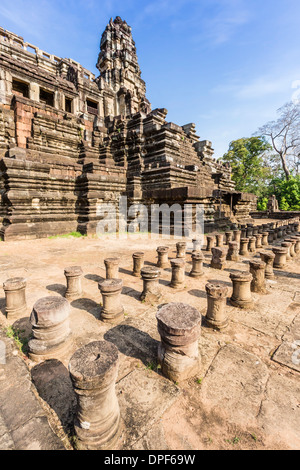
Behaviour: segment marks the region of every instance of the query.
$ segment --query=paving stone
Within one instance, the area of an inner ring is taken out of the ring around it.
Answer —
[[[180,391],[176,385],[160,376],[155,371],[137,370],[132,372],[120,381],[117,385],[117,392],[123,420],[127,431],[126,436],[127,441],[125,445],[130,446],[137,440],[141,438],[160,418],[166,409],[171,406],[174,401],[180,395]]]
[[[247,352],[241,348],[233,345],[226,345],[218,354],[212,363],[203,381],[199,398],[206,409],[218,411],[222,416],[226,416],[229,422],[237,423],[242,426],[247,426],[254,422],[259,411],[264,394],[265,386],[269,376],[268,369],[257,356]]]

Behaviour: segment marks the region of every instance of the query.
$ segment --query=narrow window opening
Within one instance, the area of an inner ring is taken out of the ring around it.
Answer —
[[[40,89],[40,102],[50,106],[54,107],[54,93],[47,91],[43,89]]]
[[[87,111],[89,114],[98,115],[98,103],[90,100],[89,100],[86,101],[87,105]]]
[[[18,80],[14,79],[13,80],[12,85],[12,89],[13,93],[19,96],[23,96],[24,97],[29,98],[29,86],[28,84]]]
[[[72,99],[66,98],[65,99],[65,111],[69,113],[72,113]]]

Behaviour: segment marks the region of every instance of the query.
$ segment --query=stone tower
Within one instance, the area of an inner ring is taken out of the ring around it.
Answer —
[[[113,20],[111,19],[102,36],[100,47],[100,53],[98,58],[97,67],[100,72],[98,83],[100,90],[111,90],[114,98],[108,93],[106,101],[104,98],[105,114],[116,116],[121,115],[125,117],[140,112],[148,113],[152,110],[149,102],[146,98],[146,86],[141,77],[141,71],[138,62],[136,51],[135,43],[133,39],[130,26],[118,16]]]

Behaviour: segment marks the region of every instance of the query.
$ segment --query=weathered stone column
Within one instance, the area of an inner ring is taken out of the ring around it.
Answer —
[[[253,226],[248,224],[246,232],[246,238],[249,238],[253,236]]]
[[[144,253],[142,252],[136,252],[135,254],[134,252],[132,256],[133,260],[133,270],[132,275],[135,277],[140,277],[141,275],[141,269],[143,268],[144,262]]]
[[[249,239],[247,238],[241,238],[240,243],[240,249],[239,254],[242,256],[248,256],[249,254],[248,248],[249,246]]]
[[[197,251],[200,252],[202,247],[202,245],[201,241],[197,239],[193,239],[192,241],[193,245],[193,251]]]
[[[253,235],[251,235],[255,237],[258,233],[259,228],[260,227],[256,226],[254,227],[253,228]]]
[[[275,277],[273,269],[274,260],[275,258],[275,254],[272,252],[261,252],[260,255],[262,261],[265,262],[266,265],[265,270],[265,278],[268,279],[274,279]]]
[[[154,301],[158,300],[161,296],[161,292],[159,286],[160,269],[156,267],[148,266],[150,267],[143,267],[141,271],[141,275],[143,280],[143,291],[140,297],[140,301]]]
[[[121,294],[123,285],[123,281],[120,279],[108,279],[104,281],[98,283],[98,287],[102,295],[102,303],[103,305],[101,310],[100,319],[105,323],[118,323],[124,319],[124,309],[121,303]]]
[[[228,317],[226,313],[226,301],[229,291],[228,287],[224,284],[220,283],[206,283],[207,303],[207,311],[206,315],[205,320],[206,325],[210,327],[218,330],[222,330],[228,326]]]
[[[295,242],[295,244],[294,248],[295,254],[296,256],[300,254],[300,236],[295,236],[291,237]]]
[[[286,261],[290,261],[291,260],[290,247],[291,249],[291,244],[292,243],[288,242],[285,241],[281,243],[281,247],[287,249],[286,260]]]
[[[68,301],[71,301],[80,298],[82,294],[82,290],[81,281],[83,274],[82,268],[78,266],[73,266],[75,267],[69,267],[64,269],[64,274],[66,278],[67,287],[66,289],[65,296]]]
[[[265,278],[265,273],[266,263],[258,260],[259,261],[250,261],[250,273],[252,274],[253,278],[251,282],[251,292],[259,293],[262,294],[266,294],[267,292]]]
[[[268,239],[269,233],[267,232],[263,232],[262,235],[262,245],[264,246],[268,246],[269,242],[268,244]]]
[[[181,258],[185,258],[186,253],[186,249],[187,245],[186,242],[178,242],[176,245],[177,251],[177,255],[176,257],[180,259]]]
[[[274,241],[274,230],[269,230],[268,235],[268,244],[272,244]]]
[[[206,237],[207,241],[207,244],[206,251],[211,252],[211,250],[215,245],[215,236],[208,236]]]
[[[256,247],[257,249],[262,248],[262,234],[259,234],[259,233],[255,236],[256,240]]]
[[[285,242],[287,242],[291,244],[290,247],[290,257],[293,258],[296,256],[295,250],[296,240],[295,241],[292,237],[288,237],[290,238],[285,239]]]
[[[176,289],[185,287],[184,286],[185,280],[185,260],[181,258],[177,258],[175,259],[171,259],[170,261],[172,270],[172,274],[171,283],[168,285],[172,288],[176,288]]]
[[[64,297],[58,296],[49,296],[40,299],[34,304],[30,319],[32,327],[32,333],[33,337],[28,344],[30,359],[37,362],[41,360],[52,359],[59,359],[68,354],[73,346],[72,336],[69,324],[70,303]]]
[[[282,247],[273,247],[273,249],[272,250],[275,255],[274,264],[273,263],[274,268],[281,269],[285,267],[287,260],[288,248]]]
[[[256,237],[250,237],[249,240],[249,248],[248,248],[250,253],[256,253]]]
[[[78,450],[98,450],[115,449],[116,444],[119,437],[120,425],[120,411],[115,389],[119,363],[117,346],[110,342],[100,341],[91,343],[76,351],[69,363],[69,371],[72,382],[77,398],[77,410],[74,425]]]
[[[234,230],[233,235],[233,241],[238,243],[239,244],[240,244],[241,236],[241,231],[239,230]]]
[[[17,277],[6,280],[3,284],[3,288],[5,293],[5,309],[6,315],[8,320],[13,319],[21,315],[26,314],[27,309],[26,298],[26,292],[25,294],[26,286],[26,280],[21,277]]]
[[[281,238],[283,237],[283,233],[282,226],[279,226],[278,229],[277,234],[277,238]]]
[[[233,237],[233,232],[231,231],[227,231],[229,232],[225,232],[225,244],[228,245],[229,245],[229,242],[231,242]]]
[[[242,272],[244,273],[231,273],[230,275],[233,285],[233,292],[231,297],[230,302],[233,306],[243,309],[250,309],[254,307],[253,298],[252,299],[251,289],[252,273]]]
[[[204,274],[203,269],[203,265],[204,257],[202,252],[195,251],[192,255],[192,271],[190,272],[190,276],[196,278],[200,277]]]
[[[157,251],[158,256],[157,267],[164,269],[168,267],[169,267],[169,262],[168,255],[169,249],[168,247],[164,247],[160,246],[162,247],[158,247],[156,251]]]
[[[212,258],[210,266],[214,269],[222,270],[225,269],[226,265],[226,257],[228,252],[228,248],[221,247],[219,248],[212,248]]]
[[[222,234],[216,234],[216,247],[220,247],[220,248],[224,246],[224,235]]]
[[[242,225],[241,230],[241,238],[240,236],[241,240],[243,238],[247,238],[247,229],[245,225]]]
[[[237,242],[229,242],[229,247],[227,255],[226,260],[231,261],[239,261],[240,257],[239,256],[239,243]]]
[[[105,259],[104,262],[106,269],[106,278],[107,280],[112,279],[118,279],[119,277],[119,268],[120,258],[107,258],[109,259]]]
[[[188,379],[197,373],[199,366],[199,353],[198,342],[201,332],[201,314],[192,306],[181,303],[170,303],[159,309],[156,316],[158,327],[158,331],[161,337],[161,342],[158,348],[158,361],[161,366],[161,370],[164,376],[176,382]]]

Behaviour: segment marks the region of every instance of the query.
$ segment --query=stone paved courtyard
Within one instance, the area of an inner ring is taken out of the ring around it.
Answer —
[[[75,342],[73,351],[90,342],[104,339],[118,346],[120,361],[117,390],[122,419],[122,430],[117,449],[130,450],[274,449],[300,449],[300,368],[297,350],[300,338],[300,257],[289,261],[284,270],[276,270],[276,279],[267,283],[268,291],[266,295],[253,294],[256,307],[246,311],[227,305],[230,326],[221,333],[207,328],[203,324],[199,346],[201,362],[197,376],[181,383],[174,383],[163,377],[157,364],[157,347],[160,339],[155,318],[158,304],[139,301],[139,296],[142,290],[142,280],[132,276],[132,254],[137,251],[145,251],[145,265],[156,265],[156,246],[170,246],[169,258],[175,257],[175,240],[154,240],[140,239],[108,241],[90,237],[78,238],[60,238],[0,243],[1,285],[9,278],[19,276],[27,278],[27,315],[14,321],[13,328],[19,330],[23,343],[31,334],[29,318],[33,304],[42,297],[52,295],[63,296],[66,288],[64,268],[71,266],[81,266],[83,270],[83,297],[71,303],[70,323]],[[2,289],[0,309],[1,338],[7,344],[7,364],[0,366],[0,449],[72,449],[74,444],[72,425],[76,401],[67,370],[71,355],[62,361],[52,360],[38,364],[31,362],[3,332],[11,323],[5,317],[5,297]],[[250,270],[246,261],[258,254],[243,258],[238,262],[228,262],[228,266],[223,272],[209,267],[211,255],[205,252],[204,275],[201,279],[190,279],[192,243],[188,239],[186,281],[183,290],[170,289],[171,268],[162,270],[160,284],[163,296],[158,305],[173,302],[181,302],[193,305],[205,316],[207,304],[205,286],[208,281],[223,281],[231,288],[230,272]],[[125,321],[116,326],[110,326],[99,321],[101,296],[97,283],[105,278],[104,258],[120,256],[120,277],[123,281],[122,301],[125,311]]]

